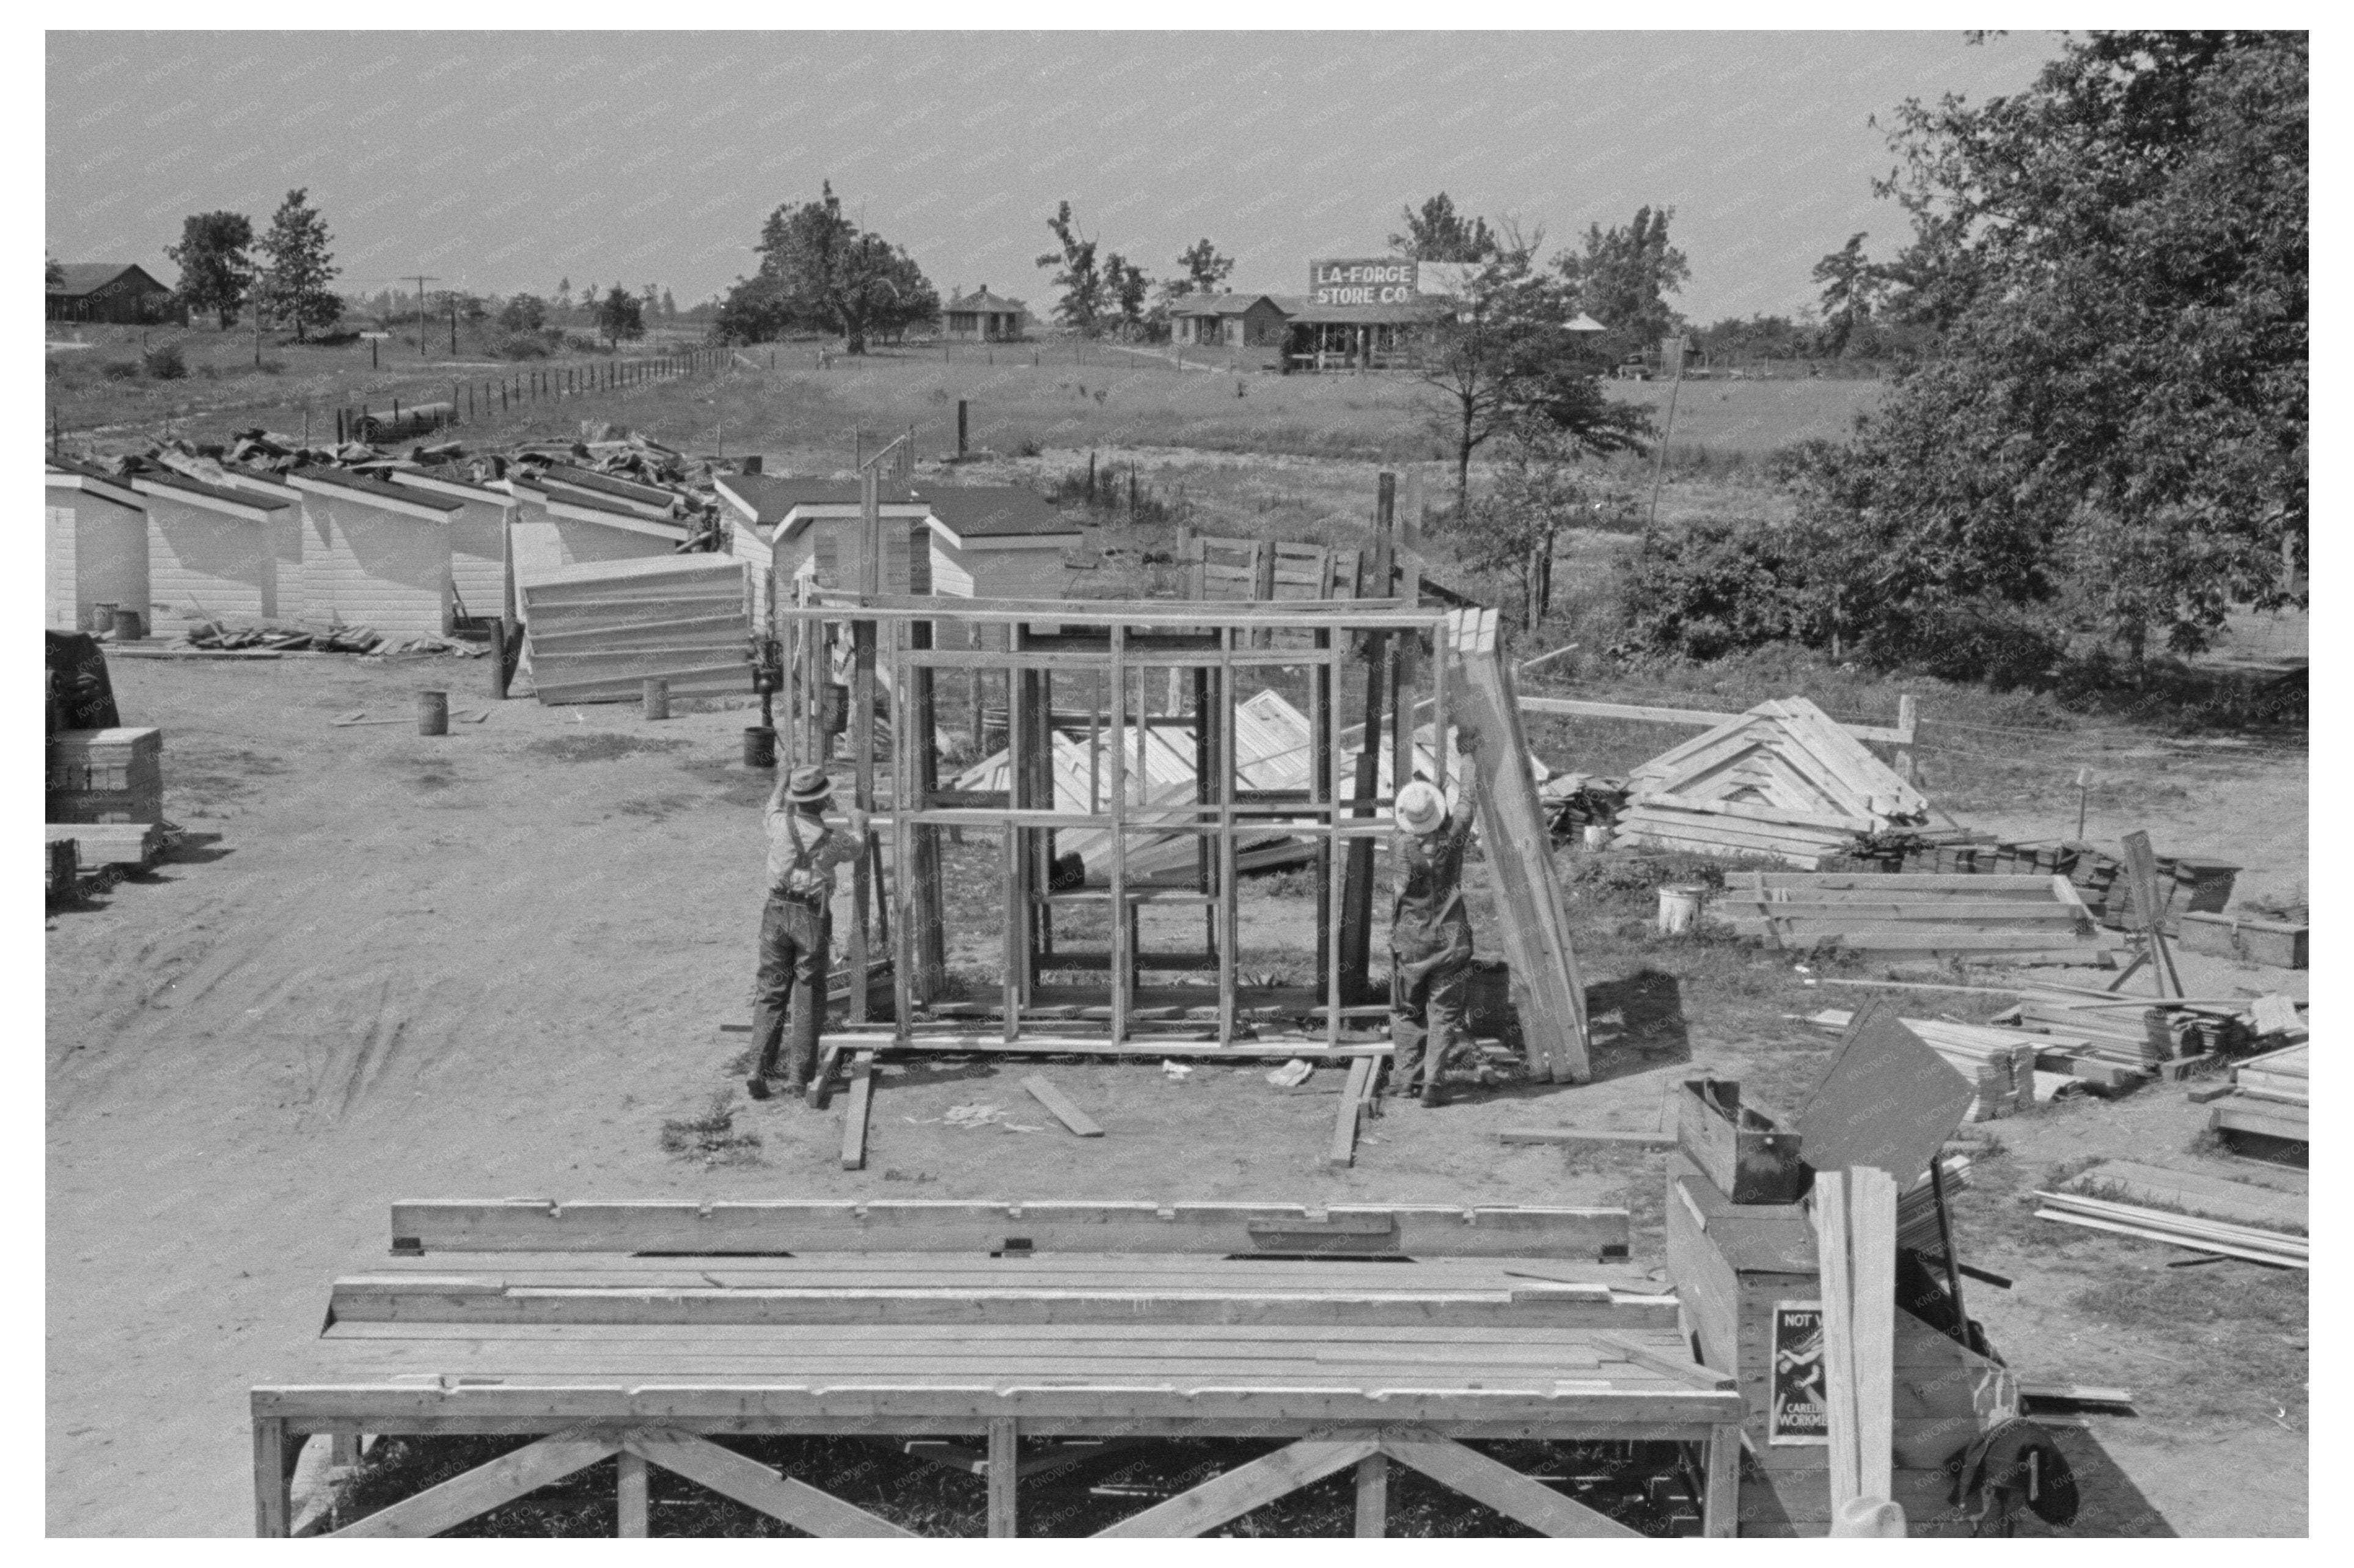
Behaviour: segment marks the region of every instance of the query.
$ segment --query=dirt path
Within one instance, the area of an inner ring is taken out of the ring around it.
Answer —
[[[761,843],[754,808],[769,784],[737,766],[744,713],[698,714],[649,726],[627,709],[500,705],[489,723],[429,740],[402,726],[332,728],[336,712],[408,715],[417,687],[479,688],[482,667],[462,661],[375,669],[336,658],[248,664],[119,662],[114,677],[126,716],[165,727],[166,813],[200,835],[184,857],[52,922],[47,939],[48,1529],[68,1534],[246,1534],[251,1526],[246,1395],[317,1333],[329,1278],[385,1242],[386,1205],[398,1197],[863,1195],[1385,1199],[1627,1203],[1655,1226],[1660,1197],[1657,1161],[1498,1146],[1487,1133],[1515,1124],[1653,1125],[1663,1087],[1691,1067],[1765,1071],[1755,1035],[1701,1016],[1675,1049],[1651,1048],[1630,1019],[1605,1052],[1607,1080],[1584,1089],[1530,1089],[1433,1113],[1409,1107],[1376,1122],[1358,1169],[1335,1174],[1321,1165],[1340,1075],[1281,1092],[1253,1070],[1204,1067],[1179,1082],[1148,1064],[1044,1068],[1108,1132],[1084,1143],[1059,1135],[1018,1086],[1036,1064],[916,1065],[885,1074],[865,1172],[838,1170],[839,1118],[775,1102],[737,1118],[760,1137],[759,1164],[698,1166],[659,1151],[661,1123],[701,1112],[729,1087],[744,1039],[717,1026],[746,1015]],[[2147,1421],[2108,1450],[2182,1533],[2284,1528],[2288,1502],[2257,1488],[2183,1503],[2164,1481],[2182,1457]],[[993,1103],[1037,1133],[944,1124],[950,1106]],[[2288,1452],[2256,1446],[2230,1472],[2302,1478]]]

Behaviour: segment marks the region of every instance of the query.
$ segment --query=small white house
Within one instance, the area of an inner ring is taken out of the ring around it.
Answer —
[[[478,620],[490,620],[508,612],[512,593],[507,549],[509,525],[519,503],[512,494],[448,470],[387,470],[386,475],[393,483],[459,508],[449,523],[451,584],[457,612]]]
[[[1057,599],[1066,597],[1071,574],[1065,564],[1065,551],[1081,541],[1082,528],[1034,492],[1020,486],[940,487],[922,492],[929,509],[930,591],[944,597],[969,599]]]
[[[287,503],[286,509],[273,517],[270,530],[275,554],[279,599],[275,615],[287,618],[310,617],[325,618],[327,610],[313,603],[313,585],[305,567],[305,536],[308,527],[302,494],[281,475],[224,463],[217,465],[225,485],[232,490],[261,495]]]
[[[55,458],[45,464],[45,543],[46,625],[69,630],[85,626],[95,604],[111,603],[150,618],[149,549],[144,500],[129,480],[70,460]]]
[[[636,514],[578,504],[527,479],[512,477],[502,482],[519,503],[510,523],[515,616],[523,617],[522,588],[549,569],[594,562],[635,559],[674,554],[690,535],[684,524],[659,522]]]
[[[310,617],[369,627],[388,636],[441,635],[451,630],[450,521],[460,511],[460,503],[344,470],[308,467],[292,471],[287,479],[303,497],[305,597]]]
[[[291,503],[252,491],[218,486],[171,474],[142,474],[132,480],[132,488],[145,500],[148,538],[150,598],[158,609],[195,619],[273,620],[281,613],[278,535],[298,510]]]
[[[728,552],[751,564],[753,624],[770,627],[769,610],[779,593],[790,598],[795,578],[806,578],[820,587],[855,590],[861,580],[864,533],[859,486],[755,474],[721,476],[714,482],[730,522]],[[929,552],[916,548],[915,540],[925,533],[931,515],[928,503],[903,489],[885,487],[880,497],[883,546],[879,590],[889,595],[932,592]]]

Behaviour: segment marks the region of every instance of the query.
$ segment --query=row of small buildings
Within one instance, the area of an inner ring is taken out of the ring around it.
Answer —
[[[217,479],[151,467],[122,474],[62,456],[46,461],[47,622],[57,629],[86,627],[101,604],[138,610],[159,628],[174,620],[366,625],[388,637],[453,633],[464,622],[522,615],[524,586],[557,568],[681,553],[699,533],[689,496],[682,491],[559,464],[487,480],[464,468],[351,470],[318,464],[270,473],[222,463]],[[885,496],[882,576],[885,592],[966,597],[1059,597],[1066,584],[1066,553],[1082,531],[1034,493],[1019,487],[970,486],[892,490]],[[802,579],[822,587],[854,586],[861,578],[864,541],[857,486],[748,472],[717,477],[721,551],[744,561],[748,623],[773,634],[773,607]]]

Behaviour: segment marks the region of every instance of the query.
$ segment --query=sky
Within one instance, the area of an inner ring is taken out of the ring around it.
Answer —
[[[1237,260],[1232,287],[1301,293],[1310,259],[1381,255],[1405,206],[1444,189],[1460,210],[1543,228],[1548,254],[1648,205],[1669,207],[1692,277],[1674,303],[1693,320],[1800,311],[1816,298],[1812,265],[1860,229],[1883,259],[1903,241],[1903,214],[1869,189],[1894,161],[1871,119],[1906,99],[2018,91],[2059,48],[2052,34],[2015,34],[1973,47],[1957,32],[1670,33],[47,33],[46,249],[60,261],[137,261],[168,283],[177,275],[162,253],[193,211],[241,210],[261,229],[291,187],[303,186],[331,228],[345,292],[372,293],[413,272],[478,294],[654,282],[690,305],[754,270],[753,243],[769,211],[832,187],[867,227],[908,249],[941,291],[981,285],[1047,307],[1046,218],[1067,198],[1084,233],[1161,277],[1203,236]]]

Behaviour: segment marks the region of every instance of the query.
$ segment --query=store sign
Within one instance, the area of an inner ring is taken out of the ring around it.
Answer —
[[[1356,259],[1310,260],[1309,297],[1315,307],[1408,303],[1417,296],[1417,262],[1395,258]]]
[[[1768,1441],[1773,1446],[1823,1445],[1829,1442],[1828,1401],[1823,1308],[1819,1301],[1778,1301],[1773,1308]]]

